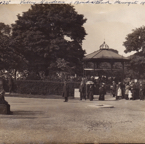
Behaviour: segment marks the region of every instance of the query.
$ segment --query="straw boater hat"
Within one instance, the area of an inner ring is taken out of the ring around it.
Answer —
[[[95,79],[99,79],[98,75],[97,77],[96,75]]]

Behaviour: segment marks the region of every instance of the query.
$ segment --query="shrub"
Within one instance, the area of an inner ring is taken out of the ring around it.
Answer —
[[[18,80],[17,82],[16,80],[17,86],[17,93],[25,94],[44,95],[48,94],[49,95],[60,95],[62,94],[63,84],[62,82],[56,82],[48,81],[34,80],[36,81],[32,80]],[[74,96],[74,88],[78,88],[80,83],[69,82],[68,84],[69,86],[69,94],[70,96]]]

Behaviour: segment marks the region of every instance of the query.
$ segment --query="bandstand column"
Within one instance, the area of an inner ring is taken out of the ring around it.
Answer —
[[[96,64],[97,74],[99,77],[99,70],[98,72],[99,66],[99,62],[96,62]]]
[[[94,64],[94,71],[93,75],[95,76],[95,61]]]
[[[86,75],[86,69],[85,71],[86,65],[86,60],[83,64],[83,77],[87,76]]]
[[[84,71],[85,67],[85,64],[83,62],[83,77],[85,77],[85,69]]]
[[[111,79],[113,77],[112,73],[113,75],[113,62],[112,61],[110,62],[111,66]]]

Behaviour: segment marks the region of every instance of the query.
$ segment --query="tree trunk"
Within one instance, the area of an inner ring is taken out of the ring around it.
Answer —
[[[16,75],[17,71],[18,70],[14,69],[14,78],[16,81]]]

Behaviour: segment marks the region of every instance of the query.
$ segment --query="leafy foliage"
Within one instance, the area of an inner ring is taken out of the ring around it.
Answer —
[[[132,56],[131,56],[129,65],[128,66],[129,72],[131,77],[138,78],[144,78],[145,77],[144,73],[145,69],[145,57],[143,53],[141,52],[139,52],[137,53]]]
[[[145,55],[145,26],[142,27],[134,29],[132,33],[127,35],[126,40],[123,44],[124,45],[126,49],[125,52],[127,53],[132,51],[136,51],[137,52],[142,51]]]
[[[14,69],[16,69],[22,67],[24,61],[24,57],[19,53],[14,50],[11,46],[11,43],[13,40],[11,36],[11,27],[8,25],[3,24],[5,23],[0,23],[0,44],[1,42],[0,49],[0,69],[1,71],[6,70],[10,72]]]
[[[25,57],[28,62],[27,67],[28,71],[37,71],[35,72],[43,71],[48,72],[50,67],[55,69],[57,68],[55,64],[58,62],[58,59],[64,59],[64,60],[73,72],[77,73],[77,69],[81,66],[81,60],[84,55],[84,50],[82,50],[82,42],[86,34],[85,29],[82,27],[86,20],[83,15],[79,15],[71,5],[56,4],[54,5],[34,5],[26,12],[24,12],[22,16],[18,15],[18,19],[15,24],[12,25],[13,31],[12,35],[13,39],[13,46],[16,51]],[[65,39],[66,36],[70,38],[71,42]],[[60,70],[63,68],[59,68],[56,70]]]

